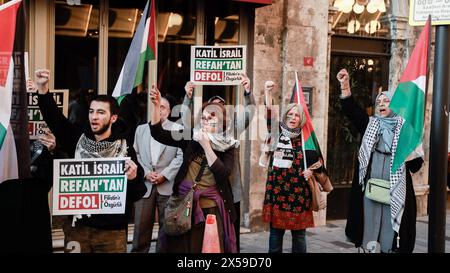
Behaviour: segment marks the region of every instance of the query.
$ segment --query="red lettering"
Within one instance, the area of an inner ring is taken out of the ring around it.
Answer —
[[[59,209],[62,210],[82,210],[95,209],[99,209],[99,199],[100,199],[98,194],[78,194],[74,195],[59,195]]]
[[[223,72],[221,71],[195,71],[194,74],[194,81],[197,82],[223,82]]]

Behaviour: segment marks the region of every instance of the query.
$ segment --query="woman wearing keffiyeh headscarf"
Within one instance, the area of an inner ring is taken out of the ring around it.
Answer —
[[[304,156],[302,147],[301,130],[307,120],[300,105],[293,103],[287,105],[278,127],[271,122],[278,120],[278,115],[275,108],[272,104],[271,92],[275,84],[270,81],[265,83],[268,128],[270,137],[266,160],[268,171],[263,209],[263,221],[270,223],[269,252],[282,252],[283,237],[286,230],[291,230],[292,238],[292,253],[306,253],[306,228],[314,227],[312,204],[312,193],[307,181],[314,174],[310,169],[304,170]],[[318,154],[314,151],[308,151],[306,156],[309,166],[318,161]]]
[[[391,172],[392,162],[398,145],[408,145],[408,143],[399,143],[398,139],[404,120],[391,111],[389,106],[393,93],[392,91],[385,91],[378,94],[375,103],[375,116],[369,117],[366,111],[359,107],[351,95],[348,72],[343,69],[336,75],[341,85],[341,100],[343,112],[363,136],[358,158],[358,165],[353,179],[349,210],[346,229],[346,236],[358,247],[362,247],[364,251],[374,252],[379,244],[381,252],[412,252],[414,248],[415,238],[416,204],[414,189],[412,183],[411,173],[416,172],[421,168],[423,161],[421,157],[403,163],[395,173]]]

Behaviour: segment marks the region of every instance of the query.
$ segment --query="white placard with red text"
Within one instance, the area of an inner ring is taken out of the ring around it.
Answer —
[[[54,160],[53,185],[53,215],[101,214],[124,214],[125,212],[127,185],[127,177],[124,171],[126,158],[91,158],[87,159],[64,159]]]
[[[190,81],[198,85],[239,85],[242,79],[242,74],[246,74],[246,46],[191,46],[191,58]]]

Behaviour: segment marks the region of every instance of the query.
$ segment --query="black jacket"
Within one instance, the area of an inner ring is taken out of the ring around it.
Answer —
[[[400,235],[400,245],[399,252],[408,253],[413,252],[415,243],[416,233],[416,216],[417,212],[416,203],[416,199],[412,181],[411,173],[415,173],[420,169],[423,163],[423,158],[417,158],[406,163],[406,191],[405,206],[399,231]],[[363,208],[363,203],[364,193],[359,183],[359,162],[355,168],[352,184],[347,222],[345,231],[346,235],[355,245],[355,247],[362,247],[364,225]],[[344,113],[347,117],[363,136],[369,122],[369,117],[366,111],[359,107],[352,96],[341,100],[342,108]],[[393,242],[393,250],[397,249],[397,234],[395,234]],[[370,174],[370,164],[366,173]],[[366,175],[365,181],[368,179]]]
[[[177,196],[179,184],[180,184],[186,176],[190,162],[198,155],[205,152],[198,142],[191,140],[176,140],[174,139],[171,131],[163,129],[161,122],[154,125],[149,124],[152,136],[159,142],[166,145],[178,147],[183,150],[183,162],[175,178],[173,189],[173,194]],[[216,184],[220,194],[224,201],[225,207],[231,215],[231,221],[233,222],[237,219],[237,214],[233,205],[233,196],[231,186],[229,182],[229,177],[233,168],[234,150],[234,147],[224,152],[219,152],[215,151],[217,158],[215,162],[209,168],[213,174],[216,181]],[[180,134],[182,134],[183,130],[179,130]]]
[[[79,139],[83,132],[89,139],[95,139],[91,130],[89,124],[83,129],[76,125],[70,123],[57,106],[53,99],[51,93],[38,96],[39,100],[39,107],[45,121],[65,152],[72,158],[74,157],[75,149]],[[132,206],[134,202],[142,198],[146,191],[146,188],[143,180],[144,174],[142,167],[138,163],[135,151],[132,146],[128,145],[128,155],[135,162],[138,167],[137,175],[135,179],[127,181],[127,191],[126,214],[97,214],[90,217],[84,217],[76,222],[78,224],[103,229],[121,229],[127,227],[127,216],[131,211]],[[128,132],[125,123],[119,118],[112,126],[112,132],[111,136],[103,141],[114,141],[118,139],[126,139]]]
[[[0,253],[4,252],[13,253],[52,253],[51,221],[48,200],[48,192],[51,186],[47,181],[37,178],[29,178],[27,179],[21,179],[7,180],[0,184],[0,212],[2,219],[0,226]]]
[[[137,94],[134,90],[132,93],[125,96],[120,105],[120,109],[119,116],[126,122],[128,129],[127,142],[131,146],[133,146],[136,129],[139,125],[147,122],[147,117],[146,113],[147,105],[147,93],[141,93]]]

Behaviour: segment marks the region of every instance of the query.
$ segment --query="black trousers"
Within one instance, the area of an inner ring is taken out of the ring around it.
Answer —
[[[234,223],[234,225],[236,240],[237,252],[240,253],[240,225],[241,221],[240,220],[241,216],[240,207],[240,202],[237,202],[233,204],[236,212],[237,218]]]

